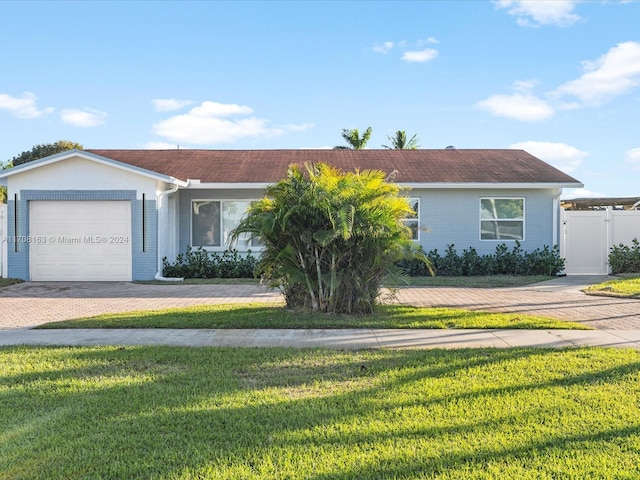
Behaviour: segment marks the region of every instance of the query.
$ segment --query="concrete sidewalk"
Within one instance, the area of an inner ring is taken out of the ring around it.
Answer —
[[[455,330],[423,329],[409,330],[387,329],[296,329],[245,329],[223,330],[185,329],[59,329],[55,330],[0,330],[0,346],[17,345],[55,345],[78,346],[117,345],[150,345],[212,347],[278,347],[356,349],[407,348],[497,348],[520,347],[567,347],[588,346],[640,348],[640,330],[495,330],[463,329]]]

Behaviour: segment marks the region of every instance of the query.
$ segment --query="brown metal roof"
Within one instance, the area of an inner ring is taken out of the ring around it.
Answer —
[[[389,173],[396,172],[396,181],[402,183],[542,183],[580,184],[579,181],[522,150],[477,149],[473,150],[448,149],[442,150],[339,150],[335,149],[317,150],[92,150],[87,152],[182,180],[190,179],[210,183],[274,183],[285,177],[288,165],[318,162],[328,163],[345,171],[372,169]]]

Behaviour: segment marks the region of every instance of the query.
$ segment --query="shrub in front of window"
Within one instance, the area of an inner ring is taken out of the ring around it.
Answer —
[[[186,252],[177,255],[175,262],[170,263],[167,258],[163,258],[163,276],[171,278],[253,278],[256,270],[257,260],[250,250],[245,254],[234,249],[221,252],[210,252],[201,247],[195,249],[187,245]]]
[[[232,234],[235,239],[247,234],[251,239],[260,238],[264,246],[260,261],[260,268],[271,285],[282,289],[288,306],[305,308],[330,313],[369,313],[374,309],[380,286],[386,277],[399,271],[394,262],[411,255],[428,265],[426,257],[412,240],[412,227],[404,222],[414,214],[408,198],[400,196],[400,186],[386,181],[384,171],[342,172],[326,164],[306,165],[305,171],[298,165],[290,166],[285,179],[267,188],[266,197],[251,204],[247,214]]]

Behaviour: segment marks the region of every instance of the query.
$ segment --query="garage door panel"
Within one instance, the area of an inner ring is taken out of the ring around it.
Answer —
[[[30,206],[30,237],[38,241],[30,243],[30,256],[31,280],[38,281],[130,281],[132,276],[131,271],[131,207],[129,201],[31,201]]]

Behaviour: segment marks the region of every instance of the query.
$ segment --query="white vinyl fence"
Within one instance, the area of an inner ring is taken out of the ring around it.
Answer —
[[[562,231],[560,249],[561,256],[565,259],[565,271],[567,275],[594,274],[605,274],[610,273],[608,261],[608,256],[612,247],[621,244],[631,246],[633,238],[640,240],[640,210],[614,210],[610,207],[605,210],[593,211],[561,211],[561,221]]]
[[[8,271],[7,264],[7,250],[8,246],[7,235],[7,204],[0,204],[0,237],[1,241],[0,246],[0,277],[7,278]]]

